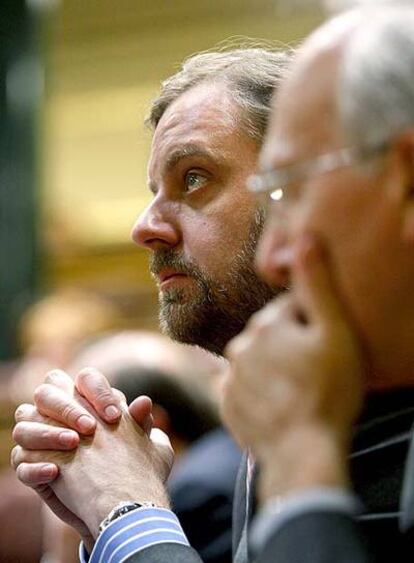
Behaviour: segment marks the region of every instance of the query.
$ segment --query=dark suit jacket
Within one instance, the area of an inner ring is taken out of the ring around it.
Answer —
[[[376,563],[400,563],[412,561],[414,556],[414,450],[413,446],[414,390],[408,389],[370,396],[356,429],[351,460],[351,471],[354,488],[365,508],[357,523],[344,516],[330,513],[307,514],[292,521],[274,534],[257,560],[261,563],[277,562],[282,563],[364,563],[372,561]]]
[[[233,440],[223,428],[208,433],[194,443],[179,460],[168,482],[168,486],[173,510],[179,519],[190,543],[199,554],[205,563],[230,563],[232,558],[232,511],[235,482],[242,455],[240,450]]]
[[[296,517],[279,529],[270,537],[261,553],[255,559],[256,563],[402,563],[413,561],[414,545],[414,449],[411,445],[414,416],[414,389],[395,392],[371,397],[356,429],[353,452],[351,457],[352,473],[355,488],[366,508],[358,522],[347,516],[330,512],[319,511]],[[148,549],[129,559],[130,563],[148,562],[161,563],[200,563],[200,559],[196,552],[190,548],[165,544]],[[235,500],[234,546],[237,547],[242,537],[243,523],[246,516],[245,503],[245,481],[242,468]]]

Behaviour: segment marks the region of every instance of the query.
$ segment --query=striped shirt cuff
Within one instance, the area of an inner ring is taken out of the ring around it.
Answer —
[[[163,543],[176,543],[189,546],[188,541],[175,514],[168,509],[143,507],[132,511],[118,518],[107,527],[98,537],[92,552],[89,558],[83,543],[80,547],[80,563],[122,563],[134,554],[152,546]]]

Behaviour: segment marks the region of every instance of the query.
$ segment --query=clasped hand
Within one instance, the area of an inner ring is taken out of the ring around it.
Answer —
[[[164,487],[164,483],[169,474],[173,460],[173,453],[168,437],[160,430],[152,429],[151,400],[147,397],[138,397],[128,408],[122,393],[111,388],[105,377],[95,369],[87,368],[79,373],[74,381],[64,371],[54,370],[48,374],[44,383],[37,388],[34,398],[35,405],[24,404],[18,407],[15,414],[16,424],[13,436],[18,445],[12,451],[11,460],[19,479],[26,485],[34,488],[57,516],[77,530],[90,550],[98,533],[99,524],[112,508],[121,501],[132,500],[140,502],[150,501],[168,508],[168,499]]]

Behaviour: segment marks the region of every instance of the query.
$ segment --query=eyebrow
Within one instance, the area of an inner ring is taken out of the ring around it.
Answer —
[[[218,161],[219,157],[214,152],[194,143],[190,143],[182,146],[172,151],[163,165],[163,173],[171,171],[179,162],[185,158],[194,157],[201,157],[213,160]],[[148,186],[152,193],[156,193],[157,187],[155,183],[149,180]]]
[[[216,158],[213,152],[197,144],[188,144],[174,150],[168,157],[164,165],[165,171],[168,171],[175,167],[182,159],[195,156],[208,158],[212,159]]]

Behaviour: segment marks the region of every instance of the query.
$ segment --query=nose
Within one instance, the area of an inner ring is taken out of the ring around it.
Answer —
[[[180,243],[180,233],[177,225],[174,220],[169,219],[161,209],[156,200],[154,200],[137,219],[133,227],[131,235],[133,240],[137,245],[153,251],[174,247]]]
[[[289,241],[288,234],[285,225],[266,222],[261,239],[258,246],[256,257],[256,268],[263,279],[271,286],[287,287],[289,285],[293,260],[293,248]]]

